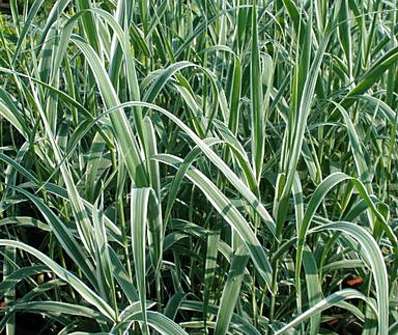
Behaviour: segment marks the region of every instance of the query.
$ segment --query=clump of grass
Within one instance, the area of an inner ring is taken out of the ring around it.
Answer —
[[[3,299],[0,329],[9,335],[24,331],[29,313],[42,315],[36,334],[305,334],[332,333],[394,334],[398,331],[397,300],[398,241],[396,232],[398,213],[397,170],[397,81],[396,1],[290,1],[235,0],[207,1],[60,0],[53,2],[37,1],[11,1],[11,13],[1,24],[0,38],[1,228],[2,280],[0,290]]]

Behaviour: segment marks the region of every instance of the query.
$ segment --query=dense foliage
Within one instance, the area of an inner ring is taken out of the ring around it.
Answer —
[[[0,21],[0,241],[2,266],[0,328],[7,334],[126,334],[398,334],[397,147],[397,1],[375,0],[97,0],[11,1],[10,13],[3,14]]]

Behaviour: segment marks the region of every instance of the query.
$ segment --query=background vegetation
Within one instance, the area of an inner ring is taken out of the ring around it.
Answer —
[[[194,334],[398,334],[397,285],[398,254],[397,229],[398,207],[397,175],[397,4],[395,0],[296,0],[104,0],[10,1],[11,10],[0,18],[0,238],[2,265],[0,329],[6,334]]]

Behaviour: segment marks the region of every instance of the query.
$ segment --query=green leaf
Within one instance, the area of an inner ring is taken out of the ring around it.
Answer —
[[[111,320],[115,320],[115,313],[113,309],[101,298],[91,289],[72,273],[60,266],[46,255],[34,248],[24,243],[18,241],[14,241],[5,239],[0,239],[0,246],[6,246],[16,248],[26,252],[30,254],[39,260],[49,268],[53,271],[56,276],[63,280],[76,290],[85,300],[99,310],[101,314],[110,319]]]

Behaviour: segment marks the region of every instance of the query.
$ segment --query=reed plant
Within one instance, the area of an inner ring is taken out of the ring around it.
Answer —
[[[47,0],[24,1],[10,0],[10,10],[0,21],[0,252],[2,263],[0,329],[7,335],[25,334],[28,315],[37,314],[33,334],[168,334],[253,334],[398,334],[398,224],[397,97],[398,87],[397,0]]]

